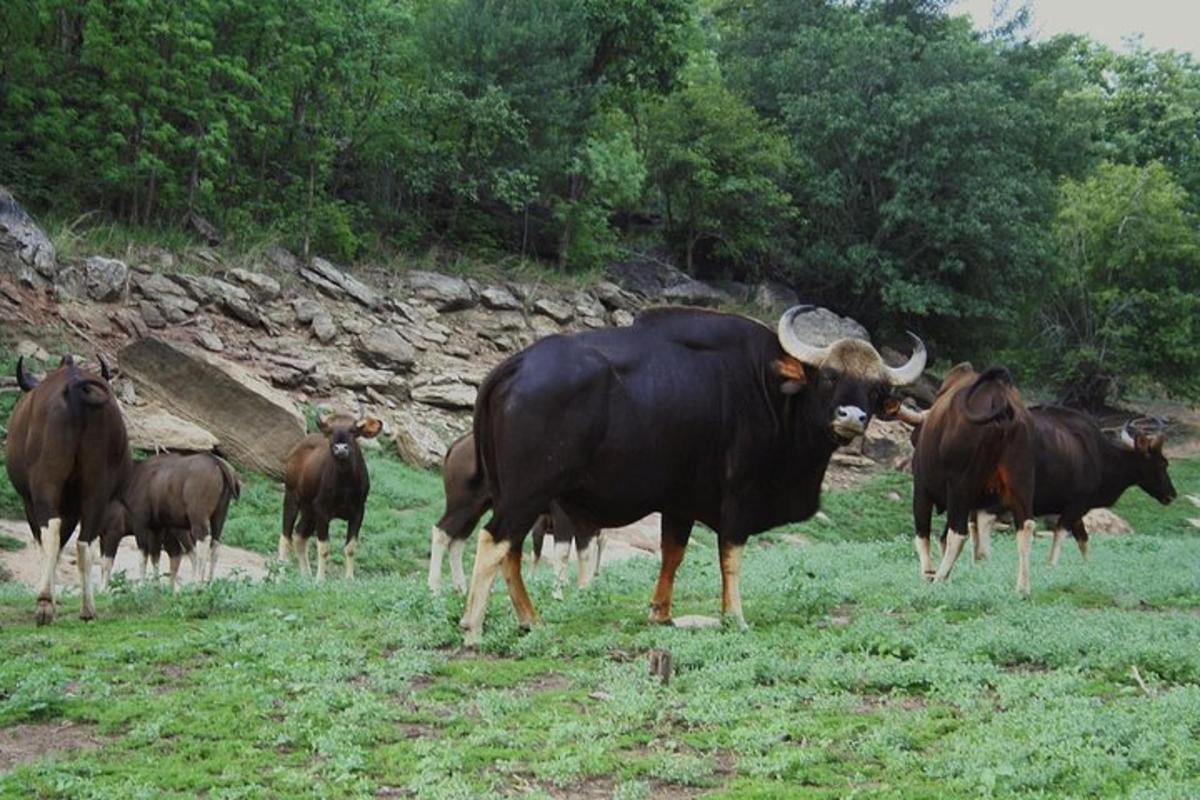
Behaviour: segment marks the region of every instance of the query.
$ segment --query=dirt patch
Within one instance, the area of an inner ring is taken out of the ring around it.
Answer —
[[[829,618],[829,625],[835,627],[847,627],[852,623],[854,606],[851,604],[842,604],[831,610]]]
[[[899,709],[905,711],[913,711],[925,708],[927,704],[925,698],[918,696],[895,697],[890,695],[866,694],[859,705],[855,708],[855,713],[862,714],[868,714],[887,709]]]
[[[523,690],[530,693],[538,693],[558,691],[568,688],[572,685],[572,681],[567,677],[557,673],[548,673],[536,676],[523,682],[519,687]]]
[[[407,739],[441,738],[443,734],[441,729],[431,724],[411,723],[401,723],[398,727],[402,736]]]
[[[0,773],[5,773],[22,764],[37,761],[60,753],[94,749],[103,745],[108,739],[95,733],[95,726],[79,724],[69,721],[60,720],[52,722],[33,724],[23,724],[0,730]]]
[[[21,541],[26,546],[17,550],[0,550],[0,572],[9,572],[14,580],[36,591],[41,574],[42,553],[24,521],[0,520],[0,533]],[[265,558],[259,554],[222,543],[217,554],[216,578],[229,577],[235,574],[247,576],[256,581],[262,580],[267,574]],[[73,539],[63,549],[58,562],[55,581],[56,587],[78,587],[77,557]],[[132,537],[127,537],[122,540],[114,562],[114,574],[124,571],[127,578],[136,580],[139,568],[140,554]],[[181,583],[186,584],[196,582],[186,558],[180,568]],[[98,587],[100,568],[98,553],[93,549],[93,579]],[[163,557],[164,586],[167,572],[167,559]]]
[[[612,778],[604,777],[594,777],[566,787],[560,787],[547,783],[540,783],[534,785],[553,798],[564,800],[609,800],[613,795],[617,783]],[[716,787],[709,788],[687,787],[656,781],[649,781],[650,792],[649,796],[658,800],[692,800],[717,791]],[[533,787],[524,786],[519,788],[519,793],[523,794]]]

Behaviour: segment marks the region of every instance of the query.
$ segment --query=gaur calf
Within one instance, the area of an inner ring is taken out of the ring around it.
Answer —
[[[66,355],[58,368],[39,381],[24,371],[23,359],[18,360],[16,371],[18,384],[22,392],[10,418],[6,448],[6,468],[12,484],[23,502],[27,523],[44,556],[38,590],[36,620],[39,625],[51,622],[54,616],[54,579],[60,551],[79,525],[81,530],[76,543],[81,596],[81,619],[93,619],[95,614],[88,545],[101,534],[110,500],[120,491],[132,467],[132,459],[121,411],[108,383],[109,370],[102,360],[100,374],[81,369]]]
[[[102,586],[108,583],[120,539],[127,535],[134,535],[141,554],[140,575],[144,578],[147,560],[156,563],[163,549],[169,554],[172,589],[179,591],[179,564],[183,554],[191,556],[195,578],[210,582],[214,573],[221,536],[231,501],[239,497],[241,485],[236,470],[222,458],[210,453],[184,455],[168,453],[151,457],[135,465],[123,491],[111,502],[109,517],[101,544],[102,560]],[[207,555],[201,549],[207,545]]]
[[[358,441],[360,437],[373,438],[381,431],[382,423],[377,419],[369,417],[359,420],[350,414],[327,414],[318,420],[319,433],[309,434],[293,447],[285,461],[285,494],[283,512],[283,528],[279,543],[279,559],[286,562],[290,548],[295,550],[301,572],[306,576],[311,574],[307,552],[309,539],[315,534],[318,540],[317,581],[324,580],[329,553],[329,524],[334,518],[348,521],[344,551],[346,578],[354,576],[354,556],[370,487],[369,475]]]
[[[431,593],[441,592],[442,561],[448,552],[453,587],[460,592],[466,591],[463,555],[466,541],[474,531],[484,513],[492,507],[486,484],[477,465],[473,433],[466,433],[451,444],[443,463],[445,509],[443,517],[432,527],[428,584]],[[585,589],[598,570],[599,554],[598,531],[573,524],[566,518],[557,520],[552,513],[540,514],[531,530],[535,560],[540,559],[544,539],[548,533],[555,541],[554,563],[555,579],[554,596],[561,600],[565,583],[572,539],[578,549],[580,566],[577,585]]]

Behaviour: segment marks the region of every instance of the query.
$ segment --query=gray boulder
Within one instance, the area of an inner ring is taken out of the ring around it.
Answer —
[[[559,324],[565,324],[571,321],[575,315],[575,310],[568,304],[552,299],[543,298],[536,301],[533,306],[534,311],[552,319]]]
[[[797,293],[789,287],[776,281],[763,281],[755,286],[753,292],[753,301],[756,306],[766,311],[779,314],[800,302]]]
[[[521,310],[522,306],[521,302],[509,290],[499,287],[489,287],[480,293],[480,299],[484,307],[494,310]]]
[[[452,383],[430,384],[413,387],[411,394],[413,400],[417,402],[432,406],[454,410],[466,410],[473,409],[477,392],[476,387],[462,383]]]
[[[382,305],[383,297],[364,283],[337,268],[327,260],[315,256],[307,267],[301,268],[300,276],[314,285],[323,292],[336,299],[350,298],[369,308],[374,309]]]
[[[870,341],[869,333],[864,326],[851,318],[841,316],[825,308],[813,306],[795,316],[794,329],[797,335],[802,341],[815,346],[823,346],[843,338],[854,338]]]
[[[111,302],[121,300],[125,293],[130,271],[126,264],[118,260],[94,256],[86,259],[84,263],[84,287],[89,298],[99,302]]]
[[[194,348],[149,337],[134,342],[120,351],[119,360],[123,372],[137,384],[139,394],[158,403],[169,413],[209,430],[221,443],[221,451],[239,466],[281,478],[284,460],[291,448],[305,433],[305,419],[287,396],[273,389],[238,365]]]
[[[433,272],[425,271],[414,271],[409,273],[407,280],[410,292],[433,306],[439,311],[444,312],[465,309],[474,306],[476,301],[475,293],[464,279]]]
[[[281,292],[280,284],[274,279],[264,274],[238,268],[229,271],[227,275],[231,280],[244,288],[259,301],[270,301],[278,298]]]
[[[273,245],[267,249],[264,255],[268,263],[282,272],[290,274],[295,274],[299,272],[303,266],[300,260],[296,256],[286,249],[276,245]]]
[[[359,336],[356,350],[359,356],[369,365],[384,369],[403,370],[411,368],[416,361],[416,350],[392,328],[380,324]]]
[[[423,469],[435,469],[441,467],[447,450],[446,444],[434,430],[420,421],[417,417],[408,412],[399,412],[393,418],[394,437],[398,453],[402,460],[411,465]]]
[[[714,307],[730,299],[726,294],[703,282],[685,276],[685,279],[663,289],[660,295],[663,299],[671,303],[691,306]]]
[[[7,189],[0,187],[0,272],[7,272],[23,284],[29,286],[46,286],[56,276],[57,264],[54,246],[46,235],[21,206]]]
[[[130,444],[134,448],[154,452],[165,450],[193,452],[209,452],[217,448],[220,443],[217,437],[201,426],[175,415],[152,403],[140,406],[123,406],[123,411]]]

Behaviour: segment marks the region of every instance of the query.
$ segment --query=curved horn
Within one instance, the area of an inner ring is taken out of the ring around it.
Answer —
[[[899,408],[896,414],[896,418],[907,424],[915,427],[923,424],[929,412],[917,410],[902,404]]]
[[[884,366],[890,383],[894,386],[901,386],[911,384],[919,378],[925,367],[927,359],[927,352],[922,340],[910,331],[909,335],[913,341],[913,348],[911,357],[904,365],[897,367]]]
[[[101,354],[96,354],[100,365],[102,375],[106,382],[111,382],[111,370]]]
[[[38,385],[38,380],[33,376],[25,372],[23,364],[24,356],[18,358],[16,369],[16,377],[19,388],[24,392],[30,391]]]
[[[1131,432],[1130,426],[1130,422],[1127,421],[1122,427],[1120,431],[1120,441],[1130,449],[1136,449],[1136,442],[1135,438]]]
[[[808,365],[818,367],[823,363],[830,353],[830,347],[816,347],[801,341],[794,331],[793,323],[796,316],[813,308],[811,305],[798,305],[790,308],[780,318],[777,329],[777,333],[780,344],[787,354]]]

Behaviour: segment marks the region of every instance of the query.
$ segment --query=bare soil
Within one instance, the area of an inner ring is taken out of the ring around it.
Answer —
[[[0,551],[0,574],[9,574],[11,580],[19,582],[32,589],[37,589],[42,567],[42,551],[33,539],[26,522],[0,519],[0,533],[17,539],[26,544],[23,549],[12,551]],[[236,573],[258,581],[267,575],[265,556],[240,548],[222,544],[217,555],[216,577],[228,577]],[[58,562],[55,583],[56,587],[79,587],[74,537],[63,549]],[[132,537],[126,537],[118,550],[114,565],[114,574],[123,570],[128,578],[136,579],[140,554]],[[181,581],[185,585],[196,581],[186,557],[180,569]],[[99,567],[98,559],[93,557],[93,579],[99,580]],[[167,557],[163,557],[163,574],[167,572]]]
[[[29,724],[21,724],[0,730],[0,773],[7,772],[22,764],[39,760],[58,753],[92,749],[102,746],[107,739],[97,734],[94,727],[65,720],[57,720],[52,722]]]

